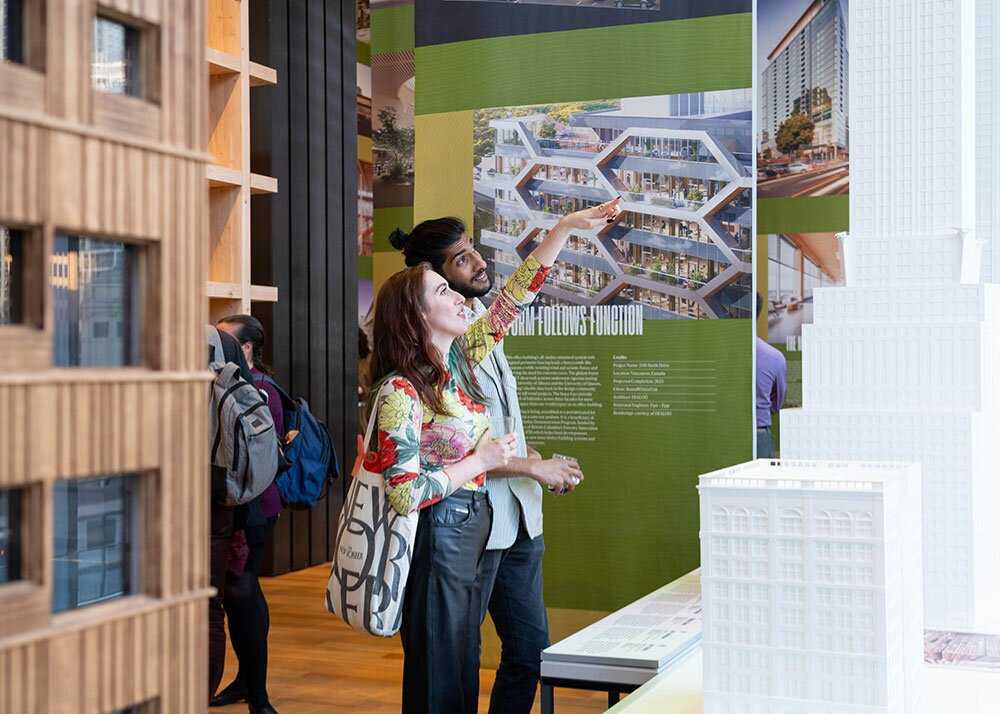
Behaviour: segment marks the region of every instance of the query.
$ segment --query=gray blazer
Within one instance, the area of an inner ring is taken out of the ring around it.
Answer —
[[[522,515],[529,537],[534,538],[541,534],[543,527],[542,502],[543,490],[537,482],[527,477],[490,478],[486,482],[493,510],[493,523],[487,548],[491,550],[508,548],[513,544],[517,536]],[[498,436],[504,432],[504,415],[516,418],[517,456],[527,457],[527,449],[517,392],[517,384],[505,355],[502,340],[474,372],[486,399],[493,433]],[[477,299],[472,301],[472,312],[476,317],[486,312],[486,307]]]

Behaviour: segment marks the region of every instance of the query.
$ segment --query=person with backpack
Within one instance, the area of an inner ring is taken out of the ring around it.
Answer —
[[[234,502],[229,487],[229,470],[217,462],[216,454],[213,453],[210,467],[211,483],[210,512],[210,584],[216,590],[208,604],[208,643],[209,647],[208,694],[210,700],[220,683],[224,672],[226,645],[224,595],[226,578],[229,565],[234,521]],[[234,338],[211,325],[206,325],[208,365],[217,371],[216,382],[225,377],[225,385],[213,383],[211,390],[213,397],[209,404],[210,430],[209,436],[213,444],[213,452],[217,452],[214,441],[220,432],[219,403],[214,397],[218,391],[229,392],[227,385],[252,382],[253,378],[239,344]]]
[[[277,484],[272,482],[260,495],[246,504],[235,507],[229,563],[223,593],[223,605],[228,619],[230,640],[240,666],[235,679],[210,701],[210,706],[219,707],[243,701],[247,702],[250,714],[277,714],[267,695],[267,640],[269,628],[269,610],[259,580],[267,540],[282,509],[282,501]],[[260,321],[249,315],[231,315],[219,321],[216,328],[235,339],[247,364],[253,385],[265,395],[276,433],[280,437],[284,437],[286,417],[281,394],[269,367],[263,361],[264,330]]]
[[[389,277],[377,296],[371,364],[371,437],[365,445],[364,471],[382,476],[390,507],[401,516],[419,512],[402,604],[401,635],[404,653],[402,708],[403,714],[474,714],[478,708],[481,594],[478,569],[491,531],[492,510],[485,484],[487,471],[503,470],[517,451],[516,434],[493,436],[486,401],[473,373],[498,345],[523,309],[533,302],[572,230],[593,230],[615,219],[619,211],[616,200],[563,217],[510,277],[489,309],[470,324],[463,296],[449,288],[447,281],[424,262]],[[390,240],[403,250],[410,237],[397,229]]]

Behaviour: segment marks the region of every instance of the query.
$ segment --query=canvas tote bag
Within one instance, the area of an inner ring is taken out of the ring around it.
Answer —
[[[401,626],[404,591],[410,567],[414,540],[419,519],[418,511],[403,516],[390,506],[382,473],[373,473],[364,468],[362,456],[359,461],[340,515],[334,546],[334,554],[326,595],[326,607],[356,630],[373,635],[385,637],[394,636]],[[377,420],[377,410],[373,409],[367,428],[363,448],[368,448]]]

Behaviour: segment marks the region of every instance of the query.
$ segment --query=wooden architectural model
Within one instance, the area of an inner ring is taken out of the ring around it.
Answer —
[[[250,163],[250,92],[252,87],[276,84],[276,71],[249,60],[249,4],[240,0],[208,0],[207,57],[209,72],[209,152],[213,159],[207,170],[210,218],[209,230],[210,256],[207,291],[210,301],[210,315],[213,320],[235,313],[250,314],[253,301],[275,302],[278,298],[277,288],[251,284],[251,238],[250,203],[252,195],[277,192],[277,182],[274,178],[252,173]]]
[[[205,184],[209,100],[205,45],[207,8],[202,0],[6,0],[0,47],[0,520],[0,713],[204,712],[207,695],[208,504],[205,343],[208,205]],[[246,170],[235,152],[227,168]]]

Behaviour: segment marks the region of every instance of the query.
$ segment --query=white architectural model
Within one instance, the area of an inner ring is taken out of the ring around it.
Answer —
[[[918,465],[850,462],[757,461],[700,476],[700,494],[705,714],[915,714],[921,711],[923,646],[920,545],[920,478]]]
[[[1000,286],[979,283],[980,245],[973,237],[978,212],[981,224],[986,206],[977,211],[977,174],[995,182],[996,160],[983,152],[992,144],[977,133],[994,125],[983,109],[993,74],[976,84],[976,56],[991,55],[987,46],[994,22],[988,2],[972,0],[852,0],[850,5],[851,143],[850,235],[845,239],[847,287],[814,289],[814,324],[803,327],[803,408],[781,412],[781,455],[786,458],[811,458],[915,461],[922,464],[925,627],[937,629],[988,628],[1000,613],[996,605],[1000,590],[1000,522],[995,507],[1000,501],[1000,481],[996,474],[1000,435]],[[1000,204],[991,194],[992,211]],[[976,32],[976,12],[983,27]]]

